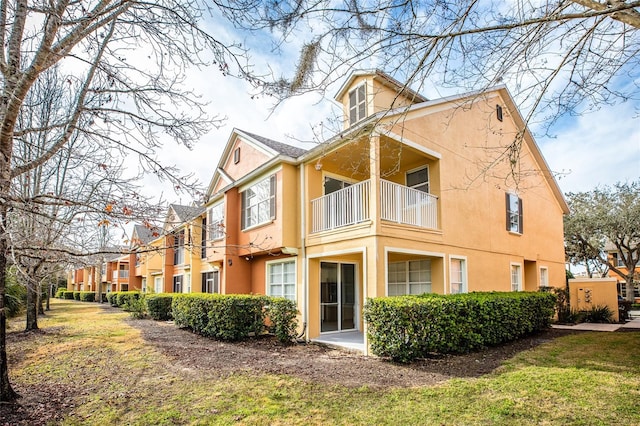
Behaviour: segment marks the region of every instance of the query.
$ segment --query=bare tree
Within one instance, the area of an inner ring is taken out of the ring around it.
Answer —
[[[2,94],[0,98],[0,401],[9,401],[17,397],[9,382],[6,352],[6,319],[3,302],[6,267],[14,255],[30,257],[36,264],[41,258],[52,259],[54,253],[77,254],[77,233],[53,244],[47,238],[29,239],[21,237],[12,240],[11,234],[19,220],[27,220],[35,233],[52,209],[60,209],[54,221],[72,226],[90,222],[101,215],[100,226],[109,227],[119,220],[132,220],[149,205],[139,191],[111,191],[113,165],[123,166],[117,161],[98,161],[97,157],[85,156],[84,166],[98,172],[103,170],[102,180],[90,180],[74,189],[78,195],[68,198],[40,191],[21,193],[12,186],[21,179],[33,179],[51,170],[51,162],[67,158],[81,161],[83,153],[101,151],[108,158],[134,157],[141,173],[151,172],[181,188],[190,188],[194,183],[190,176],[180,176],[175,168],[161,164],[154,154],[168,139],[189,146],[219,120],[205,116],[203,105],[194,93],[185,88],[184,73],[188,66],[215,63],[223,73],[248,79],[254,84],[261,83],[246,72],[245,52],[236,45],[216,39],[201,27],[202,14],[212,12],[203,0],[162,0],[151,2],[123,0],[98,0],[85,2],[22,0],[0,0],[0,81]],[[59,66],[59,78],[65,92],[49,121],[33,127],[33,121],[22,120],[33,106],[28,104],[29,95],[47,70]],[[35,139],[44,142],[22,158],[13,157],[27,147],[15,147]],[[61,219],[68,206],[83,207],[71,215],[66,222]]]
[[[526,122],[535,116],[549,125],[564,112],[579,114],[604,104],[640,99],[637,80],[640,71],[640,0],[626,0],[482,1],[411,1],[380,0],[371,2],[356,0],[334,1],[214,0],[232,21],[246,30],[274,32],[280,41],[295,39],[304,43],[295,75],[283,77],[279,85],[272,86],[273,93],[284,96],[325,87],[343,76],[348,69],[381,67],[417,91],[430,91],[443,87],[480,90],[505,81],[528,113]]]

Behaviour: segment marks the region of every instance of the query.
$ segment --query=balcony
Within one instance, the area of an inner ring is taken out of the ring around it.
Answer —
[[[311,233],[317,233],[340,228],[359,223],[370,219],[370,180],[366,180],[311,201],[312,219]],[[438,198],[430,194],[385,180],[380,180],[380,218],[386,221],[429,229],[437,229],[438,225],[437,209]]]
[[[117,279],[128,279],[129,277],[129,270],[121,270],[117,271],[113,271],[112,276],[114,282],[117,281],[119,280]]]

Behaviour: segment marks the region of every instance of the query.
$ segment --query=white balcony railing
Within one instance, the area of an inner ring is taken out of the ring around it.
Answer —
[[[120,278],[128,278],[129,276],[129,270],[120,270],[118,271],[113,271],[112,275],[113,279],[113,281],[117,281],[119,277]]]
[[[414,189],[388,181],[381,180],[381,219],[399,223],[417,226],[432,229],[437,229],[438,224],[437,211],[437,204],[438,198],[433,195]]]
[[[370,219],[369,209],[370,187],[370,181],[366,180],[311,201],[312,217],[312,233],[320,232],[334,229],[358,223]]]

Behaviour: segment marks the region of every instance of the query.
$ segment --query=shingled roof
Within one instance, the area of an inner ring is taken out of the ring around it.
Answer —
[[[288,156],[292,158],[298,158],[308,151],[307,150],[289,145],[258,135],[238,129],[241,132],[249,136],[257,141],[274,150],[280,154]]]
[[[134,225],[134,231],[137,236],[137,239],[136,243],[144,245],[149,243],[155,239],[160,234],[161,230],[155,227],[151,228],[141,225]]]
[[[171,207],[178,217],[179,221],[186,222],[191,219],[203,213],[206,209],[202,206],[186,206],[174,204],[169,205]]]

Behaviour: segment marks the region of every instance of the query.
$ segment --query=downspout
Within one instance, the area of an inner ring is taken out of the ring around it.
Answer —
[[[302,261],[302,277],[303,283],[302,287],[303,293],[303,310],[302,314],[303,324],[303,328],[302,332],[304,336],[305,341],[309,341],[308,334],[308,329],[307,325],[308,319],[308,275],[306,249],[306,207],[306,198],[305,181],[304,172],[305,174],[304,162],[299,165],[300,171],[300,234],[301,253]]]

